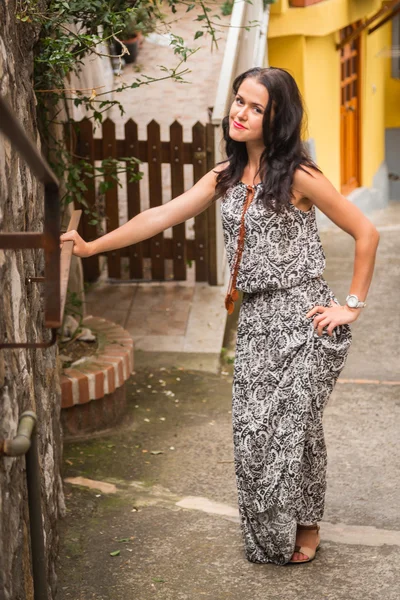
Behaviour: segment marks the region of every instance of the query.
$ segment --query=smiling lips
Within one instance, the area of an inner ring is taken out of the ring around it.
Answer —
[[[234,127],[238,129],[245,129],[247,128],[243,126],[239,123],[234,120],[233,123]]]

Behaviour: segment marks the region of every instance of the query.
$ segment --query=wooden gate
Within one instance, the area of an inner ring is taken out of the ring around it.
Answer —
[[[360,107],[359,103],[360,93],[359,67],[360,53],[360,35],[359,37],[344,45],[340,52],[341,72],[341,191],[345,196],[360,185]],[[359,24],[352,24],[340,31],[340,39],[343,40],[357,28]]]
[[[154,120],[147,125],[147,140],[139,140],[137,124],[130,119],[124,126],[124,139],[116,139],[114,122],[108,119],[103,122],[101,139],[93,137],[92,121],[85,119],[74,124],[77,138],[76,153],[80,158],[84,158],[94,166],[96,162],[110,157],[118,160],[129,157],[136,157],[148,165],[149,206],[154,207],[162,204],[162,163],[170,164],[171,184],[171,199],[184,192],[184,165],[192,165],[194,184],[214,165],[214,125],[197,123],[192,127],[192,142],[184,142],[182,125],[176,121],[170,126],[170,140],[161,142],[160,125]],[[194,261],[196,281],[217,285],[216,230],[216,202],[211,207],[194,219],[194,239],[187,239],[185,223],[173,227],[172,238],[166,238],[162,232],[150,239],[120,250],[106,253],[109,277],[118,280],[122,278],[121,258],[127,257],[129,264],[129,279],[134,280],[144,280],[144,262],[150,263],[151,273],[150,281],[166,281],[166,258],[173,262],[169,279],[177,281],[187,280],[187,262]],[[119,186],[114,186],[105,193],[106,233],[119,227]],[[143,211],[139,181],[133,183],[127,181],[126,186],[128,220]],[[100,273],[98,255],[83,260],[84,275],[87,281],[95,281]],[[91,217],[85,214],[80,226],[80,233],[85,240],[89,241],[98,237],[96,226],[90,223]],[[84,197],[90,207],[96,207],[96,190],[86,182],[88,189]],[[111,181],[113,174],[110,170],[104,180]]]

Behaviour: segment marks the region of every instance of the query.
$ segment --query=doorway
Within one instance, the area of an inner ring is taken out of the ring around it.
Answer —
[[[341,104],[340,108],[341,120],[341,142],[340,146],[341,156],[341,194],[346,195],[360,185],[360,36],[358,36],[340,49],[341,76]],[[340,41],[346,38],[359,27],[359,23],[354,23],[340,30]]]

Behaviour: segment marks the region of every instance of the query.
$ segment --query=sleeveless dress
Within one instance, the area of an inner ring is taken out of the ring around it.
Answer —
[[[334,328],[332,337],[324,330],[320,337],[313,328],[313,317],[306,318],[307,312],[316,305],[330,306],[331,300],[340,304],[322,276],[325,266],[325,257],[318,231],[314,205],[307,213],[291,205],[280,215],[264,207],[259,194],[262,184],[258,184],[251,204],[245,215],[245,244],[237,280],[237,289],[243,292],[239,316],[234,370],[232,406],[234,457],[240,517],[246,557],[250,562],[284,564],[289,561],[294,551],[297,524],[313,524],[322,519],[326,486],[326,451],[322,422],[323,410],[346,360],[352,339],[351,328],[346,324]],[[240,182],[227,191],[221,203],[221,214],[228,261],[232,272],[234,262],[242,210],[247,194],[247,185]]]

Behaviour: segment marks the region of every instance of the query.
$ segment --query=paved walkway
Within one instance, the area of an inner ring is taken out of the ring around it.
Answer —
[[[153,600],[301,600],[399,600],[400,513],[399,508],[400,484],[399,472],[400,384],[398,356],[400,258],[399,253],[400,207],[400,203],[373,215],[382,235],[367,309],[353,326],[353,344],[349,358],[326,410],[324,422],[328,448],[328,488],[322,534],[322,547],[315,561],[307,565],[282,567],[251,564],[244,557],[237,511],[237,500],[232,456],[231,407],[232,364],[224,364],[219,375],[175,369],[156,368],[150,361],[145,369],[139,369],[128,388],[129,407],[125,424],[110,434],[86,443],[67,444],[64,449],[65,477],[84,477],[115,485],[94,489],[66,484],[68,514],[63,524],[58,600]],[[341,302],[347,293],[352,274],[354,243],[343,231],[333,231],[322,234],[328,262],[325,276]]]
[[[169,127],[176,119],[182,124],[184,141],[190,141],[192,137],[191,129],[196,122],[206,123],[210,121],[208,110],[214,103],[224,51],[230,17],[221,16],[221,26],[218,35],[218,48],[212,47],[210,35],[205,35],[194,41],[196,31],[201,30],[202,22],[195,21],[196,15],[201,13],[198,8],[188,12],[184,6],[178,6],[173,25],[174,34],[182,37],[189,48],[198,49],[180,68],[190,70],[183,78],[186,83],[179,83],[172,79],[151,83],[135,89],[128,89],[116,96],[125,108],[124,119],[120,118],[117,108],[109,114],[117,123],[117,137],[123,138],[123,123],[131,117],[138,125],[139,139],[147,139],[147,124],[154,119],[160,124],[162,141],[169,141]],[[167,34],[161,29],[144,40],[136,65],[126,65],[116,82],[131,86],[142,74],[154,77],[165,77],[165,73],[161,70],[160,65],[170,69],[175,69],[182,58],[174,54],[173,47],[167,45]],[[170,167],[166,164],[162,165],[163,197],[164,203],[171,199],[170,177]],[[140,169],[145,173],[140,185],[141,191],[142,210],[148,207],[147,165],[143,164]],[[189,189],[193,184],[192,165],[184,165],[185,188]],[[121,224],[127,220],[123,189],[119,193],[122,199],[120,213]],[[212,14],[219,13],[222,2],[218,0],[215,5],[208,3],[212,8]],[[189,222],[188,231],[194,225]]]
[[[135,363],[139,366],[150,362],[155,366],[193,368],[216,373],[218,371],[220,355],[223,342],[226,319],[226,312],[224,304],[225,287],[191,282],[120,284],[110,284],[105,281],[98,283],[86,296],[85,310],[88,315],[99,316],[119,324],[132,334],[135,346]]]
[[[179,5],[176,15],[167,20],[174,21],[172,31],[177,35],[182,37],[189,48],[200,48],[180,67],[191,71],[183,77],[186,83],[178,83],[171,79],[154,83],[131,90],[127,90],[118,95],[118,99],[123,103],[126,113],[126,119],[131,118],[138,123],[139,136],[145,136],[147,124],[153,119],[160,122],[162,135],[167,137],[169,133],[169,126],[176,119],[183,123],[186,140],[190,134],[190,128],[198,121],[205,123],[209,121],[208,108],[213,106],[225,44],[225,38],[230,18],[221,15],[218,48],[211,49],[211,38],[208,34],[194,40],[195,32],[201,29],[202,23],[195,21],[196,16],[201,13],[198,8],[186,13],[185,6]],[[161,65],[173,70],[182,59],[174,54],[173,47],[167,45],[166,34],[160,29],[156,34],[152,34],[144,42],[137,59],[137,65],[126,65],[120,77],[115,79],[129,86],[143,73],[152,77],[164,77],[165,73],[160,69]],[[207,4],[213,6],[212,13],[220,13],[221,1]]]

